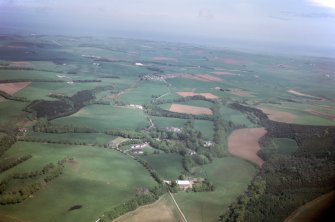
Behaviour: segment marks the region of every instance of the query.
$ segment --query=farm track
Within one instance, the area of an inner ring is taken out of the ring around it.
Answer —
[[[169,193],[177,208],[183,218],[185,222],[188,222],[185,216],[181,210],[175,199],[170,191],[169,192]]]

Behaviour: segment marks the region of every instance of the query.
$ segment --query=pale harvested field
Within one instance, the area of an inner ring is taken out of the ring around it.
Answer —
[[[28,61],[14,61],[10,63],[10,66],[15,67],[28,67],[32,65],[32,63]]]
[[[223,59],[223,61],[225,64],[234,65],[238,65],[243,63],[241,60],[229,58],[227,59]]]
[[[169,110],[173,112],[182,113],[197,115],[203,115],[203,114],[207,115],[211,115],[213,114],[211,109],[202,107],[193,106],[177,104],[172,104]]]
[[[186,92],[177,92],[177,94],[183,97],[198,96],[202,96],[208,99],[218,99],[219,97],[214,95],[210,93],[202,93]]]
[[[321,117],[329,119],[335,121],[335,114],[331,114],[322,112],[316,110],[310,109],[305,109],[305,111],[311,114]]]
[[[126,214],[113,221],[118,222],[144,222],[142,221],[149,222],[183,222],[183,220],[176,209],[171,201],[172,200],[168,200],[168,196],[164,196],[154,203],[149,205],[143,206],[139,208],[132,212]]]
[[[181,78],[182,77],[183,78],[197,80],[205,82],[223,82],[223,79],[222,79],[218,77],[213,76],[206,74],[199,74],[195,75],[189,74],[182,74]]]
[[[268,132],[263,128],[246,128],[242,129],[235,130],[229,135],[228,142],[228,149],[231,154],[247,160],[261,167],[264,162],[257,154],[257,153],[261,148],[258,141],[263,136]]]
[[[253,96],[251,92],[243,90],[244,89],[234,88],[229,88],[230,92],[229,90],[229,93],[240,96],[252,97]]]
[[[275,110],[267,108],[261,107],[258,108],[260,109],[267,115],[269,119],[274,121],[287,123],[291,123],[296,119],[296,115],[293,114],[288,112]]]
[[[30,82],[16,82],[12,83],[0,83],[0,91],[2,91],[10,95],[14,95],[17,92],[23,89],[28,86],[28,85],[32,83]]]
[[[176,58],[168,57],[154,57],[151,59],[158,61],[176,61]]]
[[[197,75],[197,76],[203,79],[205,79],[209,81],[217,81],[221,82],[224,81],[220,78],[206,74],[201,74]]]
[[[327,110],[335,110],[335,106],[334,106],[320,105],[321,108]]]
[[[320,99],[323,100],[323,98],[314,96],[307,94],[302,93],[291,89],[286,92],[293,94],[294,95],[295,95],[299,96],[312,98],[316,99]]]
[[[239,76],[239,74],[229,72],[225,71],[217,71],[215,72],[211,72],[212,74],[219,75],[226,75]]]

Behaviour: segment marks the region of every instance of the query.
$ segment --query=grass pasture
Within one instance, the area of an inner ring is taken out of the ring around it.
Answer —
[[[152,187],[156,184],[149,174],[140,164],[128,157],[116,151],[95,148],[88,146],[75,146],[52,144],[48,144],[17,142],[5,155],[7,156],[15,154],[26,154],[30,153],[34,156],[29,160],[9,170],[0,176],[19,171],[22,172],[39,169],[46,164],[50,162],[55,162],[67,156],[74,157],[74,161],[66,164],[63,175],[56,179],[41,190],[34,194],[34,197],[27,200],[20,204],[14,205],[0,206],[0,214],[12,215],[25,221],[62,221],[66,222],[77,221],[94,221],[104,212],[123,201],[133,197],[135,188],[140,187]],[[72,206],[77,204],[83,205],[81,209],[73,211],[66,211]]]
[[[66,117],[59,118],[52,121],[57,124],[70,125],[93,128],[101,130],[110,129],[137,129],[146,127],[148,123],[146,119],[142,110],[122,107],[118,107],[109,105],[91,105],[85,107],[76,113],[70,116]]]
[[[161,176],[166,180],[170,180],[177,179],[183,170],[184,171],[182,164],[182,158],[180,155],[171,153],[167,154],[168,153],[164,153],[162,154],[154,155],[142,156],[142,158],[148,162],[150,166],[152,166],[158,173]]]
[[[66,142],[74,143],[77,142],[83,142],[87,144],[97,144],[101,145],[109,143],[110,141],[114,139],[114,137],[112,136],[100,133],[66,133],[62,134],[48,133],[43,133],[30,131],[27,135],[27,137],[37,139],[47,140],[59,142],[59,143]]]
[[[274,144],[277,149],[278,154],[289,155],[293,153],[298,149],[298,145],[297,145],[296,141],[288,138],[276,138],[272,140]]]
[[[30,70],[0,70],[0,80],[9,80],[26,79],[30,79],[49,80],[59,80],[58,76],[57,78],[58,73],[42,71]]]
[[[161,96],[169,94],[169,90],[166,84],[165,84],[161,82],[157,82],[141,81],[139,85],[137,87],[126,92],[120,96],[120,100],[128,104],[145,104],[150,103],[150,102],[153,98],[153,96],[157,98]]]
[[[200,222],[204,221],[211,222],[218,221],[219,217],[235,199],[240,194],[244,191],[257,170],[249,163],[236,157],[226,157],[224,158],[216,159],[211,163],[202,167],[200,166],[193,169],[196,176],[205,177],[207,176],[213,183],[216,189],[212,192],[201,192],[197,193],[191,192],[180,192],[174,195],[177,202],[183,212],[188,220],[194,222]]]
[[[28,114],[26,112],[22,111],[27,105],[27,103],[8,100],[5,100],[1,102],[0,109],[0,126],[7,126],[5,127],[11,126],[15,126],[18,122],[25,121],[26,118],[24,117]]]
[[[228,121],[232,121],[234,123],[238,125],[243,125],[247,127],[254,127],[255,125],[251,122],[248,119],[245,115],[238,111],[225,106],[221,107],[220,111],[223,116],[224,119]]]
[[[105,83],[80,83],[69,84],[65,82],[43,83],[45,82],[33,82],[32,84],[19,92],[15,95],[18,96],[25,97],[31,100],[41,99],[48,100],[55,100],[47,95],[52,94],[58,94],[68,96],[72,96],[76,93],[83,90],[90,90],[95,88],[99,86],[106,86],[110,84],[109,82]]]

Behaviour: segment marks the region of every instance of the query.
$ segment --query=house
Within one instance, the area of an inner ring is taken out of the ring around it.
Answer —
[[[186,148],[186,153],[189,155],[194,155],[197,153],[195,151],[190,149]]]
[[[215,144],[211,141],[204,141],[203,146],[205,147],[209,147],[214,145]]]
[[[186,190],[187,189],[191,189],[192,187],[192,183],[188,180],[177,180],[176,182],[180,189]]]
[[[133,154],[140,155],[144,154],[144,150],[141,148],[135,148],[137,149],[132,149],[131,151]]]
[[[131,146],[131,149],[142,149],[148,146],[148,142],[146,142],[142,144],[136,144]]]
[[[182,131],[180,128],[174,127],[166,127],[165,129],[167,130],[165,131],[172,132],[178,133]]]
[[[127,106],[133,108],[134,108],[138,109],[143,110],[143,106],[134,104],[131,104]]]

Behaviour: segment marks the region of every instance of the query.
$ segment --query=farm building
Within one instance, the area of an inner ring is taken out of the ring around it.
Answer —
[[[140,144],[136,144],[131,146],[131,149],[137,149],[144,148],[148,146],[148,145],[147,141],[146,143]]]
[[[205,147],[209,147],[214,145],[215,144],[211,141],[205,141],[203,145]]]
[[[191,189],[192,187],[192,183],[188,180],[177,180],[176,182],[179,187],[180,188],[185,190],[187,189]]]

